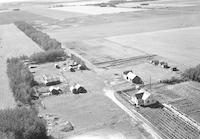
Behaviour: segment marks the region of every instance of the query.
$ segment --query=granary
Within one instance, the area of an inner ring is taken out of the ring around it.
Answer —
[[[178,71],[178,68],[176,67],[171,67],[171,71]]]
[[[139,84],[143,84],[143,83],[142,79],[138,76],[134,74],[132,70],[129,70],[124,72],[123,71],[123,75],[124,79],[125,79],[131,82],[132,83]]]
[[[169,68],[168,64],[167,63],[160,66],[163,68]]]
[[[79,84],[75,84],[75,85],[70,87],[70,91],[74,94],[85,93],[87,93],[87,90]]]
[[[158,65],[159,63],[159,61],[157,60],[153,60],[149,62],[154,65]]]
[[[132,96],[131,100],[135,105],[136,103],[136,106],[140,105],[141,106],[146,106],[154,104],[157,102],[154,98],[152,94],[149,92],[143,89],[141,89],[136,93],[135,92],[134,96]]]
[[[78,93],[87,93],[87,90],[79,84],[76,84],[75,87]]]
[[[43,80],[46,86],[49,86],[59,84],[61,82],[59,77],[52,75],[43,75]]]
[[[60,92],[62,92],[60,88],[58,87],[51,86],[50,88],[49,86],[49,92],[53,95],[58,95],[62,93]]]

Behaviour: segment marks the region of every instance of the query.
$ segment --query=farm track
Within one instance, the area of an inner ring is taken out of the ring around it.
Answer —
[[[151,123],[163,136],[163,139],[194,139],[199,137],[200,135],[200,131],[195,127],[178,116],[173,113],[172,111],[167,108],[163,107],[157,108],[151,108],[147,107],[145,108],[141,107],[138,109],[136,109],[139,113]],[[123,92],[121,93],[119,93],[119,97],[117,98],[121,97],[127,105],[130,105],[129,99],[130,101],[130,96]],[[133,106],[131,106],[131,109],[133,109]]]
[[[121,59],[114,60],[110,61],[101,62],[97,63],[93,63],[94,65],[100,68],[105,68],[117,66],[125,64],[130,63],[136,60],[140,60],[151,59],[157,55],[141,55],[143,56],[132,57]]]

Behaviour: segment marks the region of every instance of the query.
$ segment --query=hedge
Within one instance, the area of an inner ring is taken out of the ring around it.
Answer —
[[[188,78],[194,81],[196,81],[200,82],[200,65],[195,66],[197,67],[191,68],[190,68],[186,70],[185,71],[183,74],[183,76]]]
[[[31,97],[35,92],[33,88],[32,88],[34,84],[34,78],[32,74],[26,66],[21,62],[20,58],[10,58],[12,59],[7,59],[7,76],[8,74],[10,88],[12,89],[13,95],[15,99],[15,101],[19,101],[23,103],[24,104],[31,104]]]
[[[60,60],[62,58],[66,58],[66,56],[65,52],[61,49],[51,49],[53,50],[49,50],[45,52],[41,52],[35,53],[30,56],[30,61],[35,61],[33,62],[39,63],[52,62]]]
[[[46,51],[52,49],[61,49],[61,43],[54,39],[50,38],[47,34],[40,31],[36,29],[29,24],[23,21],[17,21],[19,22],[15,22],[15,25],[28,36],[35,42],[40,45],[40,47]]]

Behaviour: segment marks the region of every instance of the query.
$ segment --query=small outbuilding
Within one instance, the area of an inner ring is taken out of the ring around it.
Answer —
[[[48,86],[55,85],[61,83],[60,78],[56,76],[50,75],[43,75],[43,80],[46,86]]]
[[[140,89],[136,94],[135,93],[133,97],[132,95],[131,101],[135,104],[136,104],[137,107],[138,105],[141,106],[148,106],[156,103],[158,101],[156,101],[151,93],[143,89]]]
[[[134,74],[132,70],[129,70],[124,72],[123,71],[123,75],[124,79],[125,79],[132,83],[139,84],[143,84],[143,83],[142,79],[138,76]]]
[[[49,86],[49,92],[53,95],[58,95],[62,93],[62,90],[58,87],[51,86],[50,88]]]
[[[87,93],[87,90],[85,88],[78,84],[76,84],[75,87],[76,88],[78,93]]]
[[[154,65],[158,65],[159,63],[159,61],[157,60],[151,60],[150,63]]]
[[[76,94],[83,93],[87,93],[87,90],[79,84],[75,84],[75,85],[70,87],[70,89],[71,93]]]

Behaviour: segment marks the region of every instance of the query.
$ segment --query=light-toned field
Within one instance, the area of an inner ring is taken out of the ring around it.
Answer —
[[[84,40],[92,39],[101,38],[119,35],[130,34],[140,33],[145,32],[149,32],[162,30],[166,30],[176,28],[188,27],[193,26],[199,26],[200,24],[200,14],[193,14],[193,13],[189,15],[188,14],[184,14],[172,16],[170,15],[169,17],[165,15],[161,16],[161,15],[156,16],[151,19],[148,14],[146,19],[142,17],[140,18],[136,13],[136,15],[132,14],[129,16],[125,15],[129,19],[122,19],[122,21],[115,22],[109,21],[108,23],[104,23],[100,24],[95,22],[95,19],[94,21],[95,25],[91,20],[88,27],[88,25],[79,26],[75,27],[64,28],[59,30],[45,30],[46,34],[47,33],[54,38],[62,42],[67,42],[71,41]],[[111,18],[117,19],[117,17],[111,16],[112,17],[107,16],[107,18],[102,18],[102,21],[107,20],[112,20],[108,18]],[[142,14],[138,14],[140,15],[142,16]],[[130,16],[132,15],[133,17]]]
[[[51,23],[56,21],[55,20],[51,18],[46,17],[41,15],[34,14],[26,11],[22,11],[23,10],[19,11],[12,11],[0,13],[0,25],[3,24],[10,24],[17,21],[24,21],[29,22],[42,21],[47,23]]]
[[[142,9],[126,8],[122,8],[106,7],[90,6],[65,6],[67,7],[62,7],[52,8],[52,10],[57,10],[64,11],[73,12],[86,14],[91,15],[107,14],[113,14],[124,12],[128,12],[141,11],[146,9]]]
[[[143,55],[144,55],[148,54],[144,52],[133,48],[124,46],[108,41],[104,39],[95,39],[91,40],[77,42],[67,43],[64,46],[72,50],[88,60],[92,63],[95,64],[103,62],[110,61],[114,60],[127,58],[131,57],[135,57]]]
[[[168,30],[158,31],[154,32],[142,33],[126,35],[113,37],[108,37],[107,39],[111,41],[116,42],[123,45],[131,46],[134,48],[142,50],[148,53],[155,54],[162,56],[175,61],[186,66],[187,67],[194,66],[198,64],[199,64],[200,57],[199,56],[200,50],[199,46],[200,42],[199,38],[200,34],[200,27],[191,27],[189,28],[174,29]]]
[[[42,16],[47,17],[52,19],[61,20],[68,19],[66,18],[78,17],[87,16],[83,13],[78,13],[71,11],[72,12],[68,11],[68,12],[61,10],[62,11],[58,10],[53,10],[47,7],[43,6],[34,6],[36,7],[30,6],[32,7],[24,7],[23,10],[24,10],[31,13]]]
[[[1,25],[0,28],[0,73],[1,77],[0,84],[1,93],[0,102],[0,109],[13,107],[15,104],[14,97],[13,99],[12,93],[9,87],[9,83],[6,71],[6,59],[10,57],[16,57],[22,55],[28,55],[28,56],[34,52],[42,51],[41,50],[37,44],[36,44],[29,38],[23,33],[13,24],[9,24],[7,25]]]

